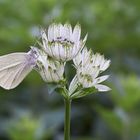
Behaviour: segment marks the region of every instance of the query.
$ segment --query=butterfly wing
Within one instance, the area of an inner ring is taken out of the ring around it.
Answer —
[[[11,54],[5,55],[0,57],[0,86],[4,88],[5,89],[12,89],[19,85],[23,80],[31,71],[33,69],[33,65],[29,65],[31,64],[27,61],[31,60],[29,58],[30,56],[26,53],[13,53]]]
[[[11,88],[14,88],[19,85],[28,74],[32,71],[33,67],[29,65],[25,65],[21,67],[20,68],[20,69],[16,75],[12,83]]]
[[[10,67],[16,66],[17,65],[22,63],[20,62],[26,61],[27,53],[12,53],[7,55],[1,56],[0,57],[0,71],[6,69]]]

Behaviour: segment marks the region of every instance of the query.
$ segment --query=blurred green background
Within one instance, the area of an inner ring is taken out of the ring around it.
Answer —
[[[64,23],[68,21],[74,26],[76,23],[80,23],[82,27],[82,38],[88,32],[88,39],[86,44],[88,48],[92,48],[94,52],[99,52],[105,55],[105,57],[111,59],[112,63],[110,68],[106,73],[111,75],[107,83],[112,89],[112,91],[107,93],[96,93],[80,99],[74,100],[72,106],[72,117],[71,130],[72,140],[140,140],[140,59],[140,0],[58,0],[0,0],[0,55],[2,55],[14,52],[26,51],[30,50],[29,46],[34,45],[39,34],[39,29],[42,27],[48,27],[49,24],[55,21]],[[37,73],[34,71],[27,76],[27,77],[15,90],[6,91],[0,88],[0,140],[63,140],[63,125],[64,113],[63,98],[57,93],[53,92],[53,87],[46,85]],[[70,80],[74,73],[70,73],[67,68],[67,73]],[[68,68],[72,69],[69,65]]]

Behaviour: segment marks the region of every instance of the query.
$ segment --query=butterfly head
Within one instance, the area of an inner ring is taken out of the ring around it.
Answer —
[[[34,47],[31,47],[30,51],[27,53],[29,57],[28,58],[28,63],[31,65],[35,66],[38,58],[39,56],[39,52],[38,48]]]

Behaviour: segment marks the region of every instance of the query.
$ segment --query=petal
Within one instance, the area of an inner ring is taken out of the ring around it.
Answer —
[[[51,48],[52,47],[48,45],[50,44],[44,43],[43,46],[44,50],[48,55],[52,56]]]
[[[75,58],[73,60],[75,66],[78,67],[82,61],[82,55],[80,51]],[[74,47],[73,50],[74,51],[75,51]]]
[[[73,48],[69,47],[66,47],[67,51],[67,60],[70,60],[72,58],[71,49]]]
[[[75,56],[85,47],[82,45],[82,41],[78,41],[74,46],[75,50],[75,53],[73,50],[73,54],[75,54]]]
[[[55,40],[56,38],[55,34],[56,24],[54,23],[50,25],[48,29],[48,40],[51,41]]]
[[[64,73],[64,69],[65,65],[63,62],[62,64],[60,64],[57,72],[60,77],[62,77]]]
[[[55,35],[56,39],[55,37],[56,41],[60,36],[61,38],[61,34],[62,24],[57,24],[55,27]]]
[[[60,60],[61,59],[59,51],[59,43],[56,42],[53,50],[54,58],[57,58],[55,59]]]
[[[61,56],[61,60],[65,61],[65,48],[61,45],[59,45],[59,52]]]
[[[109,60],[105,61],[107,60],[105,60],[104,64],[101,65],[100,70],[105,71],[110,65],[111,61]]]
[[[100,83],[108,79],[109,77],[109,75],[104,75],[106,76],[102,76],[95,79],[96,83]]]
[[[41,33],[42,40],[43,42],[48,43],[47,35],[46,34],[44,30],[42,30]]]
[[[82,42],[83,43],[83,47],[84,46],[87,40],[88,34],[86,34]]]
[[[98,76],[100,71],[99,72],[99,67],[98,69],[97,67],[93,69],[91,75],[92,73],[92,78],[94,79]]]
[[[46,47],[48,48],[48,52],[46,49],[46,54],[47,52],[49,56],[55,58],[56,58],[54,54],[55,46],[56,45],[54,45]]]
[[[39,46],[42,46],[45,51],[48,43],[48,40],[46,34],[44,30],[42,30],[41,33],[42,40],[42,44]]]
[[[104,85],[98,84],[94,86],[96,87],[95,88],[99,90],[97,91],[103,92],[112,90],[110,88]]]
[[[99,66],[101,62],[101,61],[103,58],[103,56],[98,53],[96,54],[95,55],[95,60],[94,64],[95,66]]]
[[[66,62],[69,58],[68,57],[68,47],[64,47],[64,53],[65,51],[64,56]]]
[[[64,33],[65,31],[64,36],[65,34],[64,38],[65,38],[70,41],[70,40],[72,33],[72,28],[70,24],[66,23],[64,26],[64,31],[65,29]]]
[[[62,59],[63,54],[61,54],[61,50],[62,44],[58,43],[58,50],[59,60],[63,60]]]
[[[78,85],[77,82],[78,84],[77,76],[75,76],[72,80],[69,87],[69,95],[70,95],[75,92],[76,88],[77,90]]]
[[[62,39],[64,35],[64,28],[62,24],[59,24],[60,36]]]
[[[74,28],[72,37],[72,41],[76,43],[77,42],[80,40],[81,32],[81,27],[78,23]]]
[[[82,52],[82,57],[83,55],[82,60],[83,66],[88,64],[90,62],[91,58],[91,51],[88,51],[87,48],[84,48]]]

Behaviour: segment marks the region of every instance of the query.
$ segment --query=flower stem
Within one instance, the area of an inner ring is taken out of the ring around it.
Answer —
[[[71,107],[71,100],[69,99],[65,99],[65,120],[64,133],[64,140],[70,140],[70,121]]]

